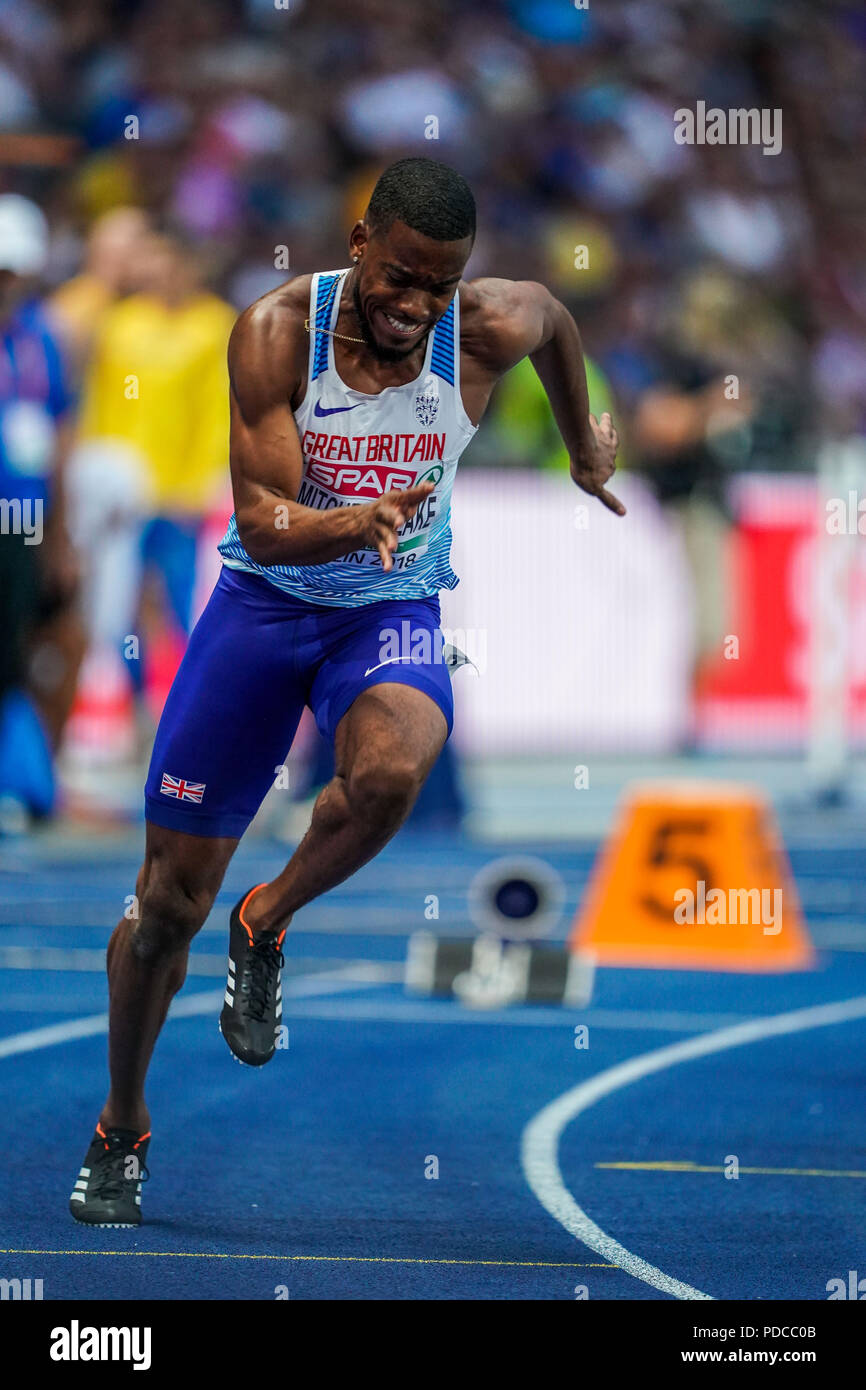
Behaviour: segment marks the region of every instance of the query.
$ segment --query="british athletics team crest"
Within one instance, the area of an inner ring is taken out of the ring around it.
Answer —
[[[425,427],[431,426],[435,421],[439,411],[440,399],[437,390],[424,389],[416,395],[414,403],[415,413],[420,424]]]

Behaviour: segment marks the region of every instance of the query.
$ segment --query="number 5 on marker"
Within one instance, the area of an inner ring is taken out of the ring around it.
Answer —
[[[646,865],[651,874],[660,869],[684,870],[674,889],[689,888],[695,891],[697,882],[704,881],[706,893],[711,890],[713,874],[707,859],[703,857],[712,846],[711,834],[713,827],[708,819],[679,818],[660,821],[647,846]],[[651,891],[638,900],[644,909],[667,921],[673,921],[673,902],[663,904]]]

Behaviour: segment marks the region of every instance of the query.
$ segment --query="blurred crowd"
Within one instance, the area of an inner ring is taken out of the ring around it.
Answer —
[[[227,497],[225,345],[235,313],[290,275],[345,264],[347,235],[383,166],[409,152],[443,159],[467,175],[478,201],[480,234],[466,275],[542,280],[572,309],[584,336],[593,409],[613,409],[623,437],[623,465],[641,472],[682,531],[698,589],[698,659],[723,631],[726,480],[737,469],[811,469],[819,440],[866,429],[866,188],[861,174],[866,123],[866,10],[839,0],[435,0],[0,0],[0,443],[0,495],[43,508],[49,544],[33,544],[7,524],[0,539],[0,626],[11,635],[0,670],[0,791],[43,810],[54,795],[24,796],[2,750],[31,727],[34,778],[46,765],[22,690],[55,747],[69,714],[84,653],[120,651],[131,688],[141,694],[141,655],[124,647],[151,602],[181,635],[194,619],[195,561],[204,526]],[[567,467],[550,412],[528,363],[506,378],[465,465]],[[696,106],[781,110],[782,150],[766,155],[760,145],[677,144],[673,113]]]

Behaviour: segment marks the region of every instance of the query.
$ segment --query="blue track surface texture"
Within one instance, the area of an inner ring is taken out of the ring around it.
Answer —
[[[627,1060],[750,1020],[866,996],[866,891],[860,880],[861,852],[802,846],[791,856],[820,960],[816,971],[778,976],[601,970],[591,1007],[578,1011],[530,1006],[484,1014],[406,995],[399,978],[409,932],[423,927],[426,895],[439,895],[441,932],[466,929],[466,885],[494,850],[403,833],[376,863],[300,915],[288,943],[285,1010],[290,1046],[259,1072],[236,1066],[217,1030],[228,908],[242,889],[276,872],[286,851],[266,841],[241,846],[214,914],[195,944],[191,975],[158,1045],[147,1091],[154,1127],[141,1230],[92,1231],[71,1221],[66,1203],[105,1091],[105,988],[100,959],[137,867],[135,839],[68,854],[34,840],[0,851],[0,1072],[3,1100],[0,1277],[44,1279],[44,1298],[125,1299],[575,1299],[673,1298],[665,1279],[716,1299],[827,1299],[827,1281],[866,1269],[865,1008],[828,1022],[665,1065],[632,1083],[603,1085],[604,1094],[564,1125],[556,1149],[563,1186],[587,1221],[662,1279],[655,1283],[581,1239],[541,1203],[521,1158],[522,1135],[548,1103]],[[558,867],[568,885],[571,916],[596,850],[530,847]],[[575,1047],[577,1024],[588,1025],[588,1047]],[[47,1034],[41,1031],[89,1018],[95,1022]]]

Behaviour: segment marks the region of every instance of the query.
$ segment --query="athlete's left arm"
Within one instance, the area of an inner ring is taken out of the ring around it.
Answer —
[[[569,455],[571,476],[578,487],[595,496],[616,515],[625,515],[625,506],[604,487],[614,472],[619,437],[607,411],[598,422],[590,413],[582,346],[577,326],[569,310],[538,282],[491,280],[473,282],[486,310],[488,340],[497,359],[496,366],[500,375],[528,355],[542,383]]]

